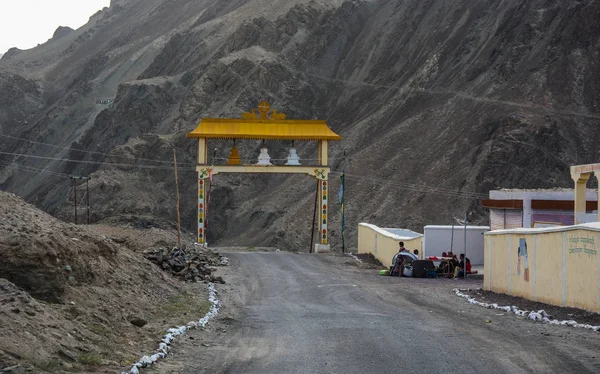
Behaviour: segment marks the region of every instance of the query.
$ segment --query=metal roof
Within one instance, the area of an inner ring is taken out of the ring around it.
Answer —
[[[187,138],[209,138],[232,139],[303,140],[341,140],[342,138],[331,130],[325,120],[276,120],[268,119],[262,120],[211,118],[204,118],[195,130],[187,134]]]

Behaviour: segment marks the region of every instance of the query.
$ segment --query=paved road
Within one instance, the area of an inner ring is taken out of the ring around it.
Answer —
[[[185,368],[169,372],[195,373],[201,372],[214,373],[435,373],[600,372],[598,335],[562,327],[558,329],[508,316],[496,316],[497,312],[470,305],[450,293],[451,281],[443,280],[445,287],[437,287],[434,280],[415,280],[373,276],[373,271],[345,269],[320,256],[283,253],[230,253],[239,284],[236,293],[227,297],[225,302],[237,304],[223,309],[234,318],[224,318],[221,322],[227,329],[226,333],[214,334],[208,348],[199,344],[186,350],[184,357],[178,356],[173,360],[185,361]],[[488,324],[484,322],[492,314],[495,322]]]

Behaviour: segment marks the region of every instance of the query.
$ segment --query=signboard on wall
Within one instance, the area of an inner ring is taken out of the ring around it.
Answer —
[[[575,233],[567,235],[567,246],[568,254],[573,255],[586,255],[590,257],[596,257],[598,253],[597,240],[597,234],[590,232],[588,233]]]

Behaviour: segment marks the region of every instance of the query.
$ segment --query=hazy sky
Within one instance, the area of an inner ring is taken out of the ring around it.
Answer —
[[[12,47],[17,47],[21,49],[28,49],[45,42],[51,37],[58,26],[68,26],[75,29],[85,24],[91,15],[109,4],[111,0],[0,0],[0,54]]]

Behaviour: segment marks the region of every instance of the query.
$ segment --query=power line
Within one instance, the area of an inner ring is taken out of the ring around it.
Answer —
[[[366,183],[379,186],[380,187],[387,187],[388,189],[405,190],[422,193],[430,193],[452,197],[472,199],[485,199],[489,197],[484,194],[466,191],[453,190],[422,185],[418,185],[402,183],[386,182],[384,178],[380,179],[374,179],[362,176],[359,176],[345,173],[346,178],[361,183]],[[341,175],[341,172],[330,172],[333,174]]]
[[[24,138],[15,137],[7,135],[0,134],[0,137],[29,142],[35,144],[43,145],[45,146],[63,150],[70,150],[83,153],[90,154],[102,155],[110,157],[119,158],[130,160],[139,161],[144,161],[160,163],[164,163],[172,165],[171,161],[158,160],[154,159],[141,158],[137,158],[124,156],[120,156],[112,154],[100,152],[82,150],[70,147],[65,147],[37,141],[32,140]],[[192,165],[191,163],[187,165]]]
[[[18,153],[4,152],[0,152],[0,154],[5,155],[37,159],[56,161],[71,163],[93,164],[96,165],[107,165],[123,167],[128,167],[166,170],[171,170],[173,167],[153,165],[133,164],[114,163],[98,161],[78,160],[66,159],[51,157],[30,155]]]
[[[477,197],[482,197],[487,198],[487,195],[475,192],[465,191],[461,191],[447,188],[433,187],[425,185],[412,184],[401,182],[385,182],[387,178],[371,178],[359,175],[356,175],[345,173],[345,176],[352,178],[358,179],[358,178],[371,180],[374,183],[382,183],[383,180],[385,184],[386,183],[390,183],[396,186],[411,188],[414,188],[419,190],[424,189],[428,190],[454,194],[457,193],[465,195],[471,195]]]
[[[488,197],[486,195],[474,192],[461,191],[424,185],[411,184],[403,182],[386,182],[385,178],[378,179],[370,178],[365,176],[350,174],[346,173],[347,178],[365,183],[369,183],[385,187],[424,193],[428,192],[453,197],[460,197],[476,199],[483,199]],[[0,154],[10,155],[18,157],[24,157],[65,162],[83,163],[88,164],[104,165],[147,168],[152,169],[169,170],[172,168],[168,167],[145,165],[137,165],[113,163],[79,160],[72,160],[55,158],[51,157],[37,156],[5,152],[0,152]],[[55,176],[64,177],[71,177],[67,174],[21,165],[17,166],[9,164],[4,161],[3,164],[14,167],[19,170],[42,173]],[[332,173],[340,173],[338,172],[332,171]]]
[[[15,137],[7,135],[0,134],[0,137],[3,137],[42,145],[58,149],[65,150],[70,150],[82,153],[90,154],[103,155],[110,157],[116,158],[120,158],[128,160],[137,161],[145,161],[159,163],[169,164],[169,166],[174,165],[172,161],[159,160],[155,159],[139,158],[123,156],[114,155],[112,154],[99,152],[82,150],[70,147],[64,147],[42,142],[30,140],[30,139]],[[319,161],[320,159],[316,158],[312,159],[304,158],[301,160],[308,161]],[[226,160],[227,162],[228,158],[222,157],[215,157],[214,160]],[[256,158],[248,158],[246,159],[241,160],[251,162],[256,160]],[[277,159],[271,158],[272,161],[287,161],[287,158],[283,159]],[[196,166],[196,164],[188,163],[184,163],[181,165],[192,166]],[[329,157],[329,160],[333,161],[336,160],[340,160],[343,158],[335,158]],[[179,147],[174,147],[180,150],[187,152],[188,151]],[[21,154],[19,155],[29,156],[25,154]]]
[[[470,193],[462,193],[458,192],[454,193],[439,191],[434,188],[429,187],[423,188],[417,188],[406,186],[400,186],[392,184],[386,183],[379,183],[375,182],[356,179],[352,177],[348,177],[349,180],[355,181],[359,183],[366,183],[375,184],[379,186],[379,187],[398,190],[404,190],[427,194],[429,193],[443,196],[459,198],[471,199],[480,200],[488,197],[484,195],[474,195]]]
[[[10,167],[17,170],[27,171],[39,173],[68,178],[69,176],[68,174],[52,171],[44,169],[40,169],[27,166],[14,163],[15,162],[4,161],[0,160],[0,163],[8,167]]]

